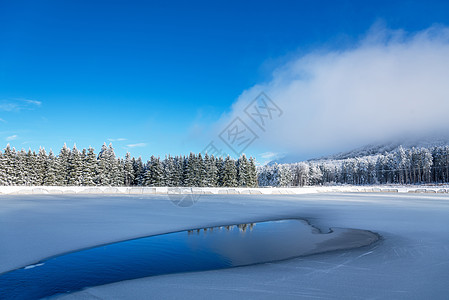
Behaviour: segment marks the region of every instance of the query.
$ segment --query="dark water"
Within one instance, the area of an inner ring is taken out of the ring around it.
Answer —
[[[0,299],[36,299],[79,290],[88,287],[112,283],[120,281],[164,274],[211,270],[282,260],[300,256],[341,249],[346,249],[368,245],[377,240],[377,235],[368,231],[345,229],[337,229],[327,234],[322,234],[302,220],[275,221],[198,229],[158,235],[115,243],[69,253],[43,260],[33,265],[0,274]]]

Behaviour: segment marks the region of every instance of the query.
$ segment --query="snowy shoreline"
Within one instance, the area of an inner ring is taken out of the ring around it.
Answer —
[[[319,186],[275,188],[235,188],[213,187],[116,187],[110,187],[106,186],[100,187],[72,186],[0,186],[0,194],[17,195],[22,195],[31,194],[35,195],[56,194],[126,194],[135,195],[142,194],[146,195],[157,194],[211,194],[222,195],[231,194],[254,195],[272,195],[289,194],[294,195],[316,193],[332,193],[336,192],[353,193],[363,192],[368,193],[449,193],[449,185],[437,186],[418,186],[414,185],[408,186],[399,186],[395,185],[387,186],[383,185],[371,186],[357,186],[345,185],[343,186]]]

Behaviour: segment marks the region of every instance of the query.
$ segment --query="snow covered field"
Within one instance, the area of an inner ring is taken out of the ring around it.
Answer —
[[[449,194],[383,193],[312,193],[297,195],[202,195],[194,206],[183,208],[174,205],[166,195],[50,195],[0,195],[0,273],[27,265],[49,256],[109,242],[190,228],[284,218],[305,218],[324,231],[331,227],[367,229],[383,235],[383,240],[373,246],[347,251],[334,252],[280,262],[225,270],[151,277],[96,287],[61,297],[65,299],[140,299],[144,298],[167,299],[230,299],[295,299],[299,298],[352,299],[370,298],[407,299],[447,299],[449,291]]]

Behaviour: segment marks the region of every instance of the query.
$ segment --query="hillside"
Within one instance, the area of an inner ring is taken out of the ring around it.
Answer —
[[[383,154],[386,152],[395,152],[401,145],[404,149],[419,148],[423,147],[428,148],[438,147],[442,146],[449,145],[449,137],[443,137],[432,137],[410,138],[404,138],[393,141],[385,142],[384,143],[370,144],[348,151],[317,158],[308,161],[327,160],[336,160],[368,156],[373,156],[379,154]]]

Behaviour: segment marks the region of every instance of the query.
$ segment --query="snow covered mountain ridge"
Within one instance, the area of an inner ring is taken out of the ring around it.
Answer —
[[[335,160],[368,156],[371,156],[379,154],[383,154],[386,152],[396,152],[401,147],[405,149],[420,148],[428,148],[439,147],[449,145],[449,137],[441,137],[437,138],[433,137],[427,137],[429,138],[411,139],[404,139],[382,143],[374,144],[370,144],[348,151],[322,157],[310,160],[310,161],[325,160]]]
[[[449,182],[449,139],[429,139],[419,141],[395,142],[386,144],[370,145],[356,149],[352,151],[297,163],[277,164],[270,164],[259,168],[259,186],[297,186],[318,185],[351,184],[359,185],[388,184],[439,184]]]

